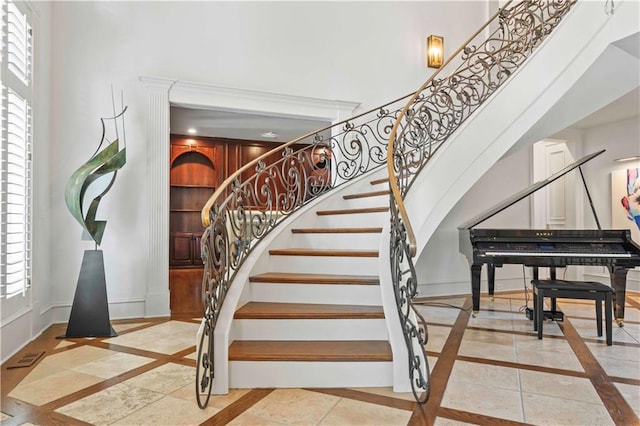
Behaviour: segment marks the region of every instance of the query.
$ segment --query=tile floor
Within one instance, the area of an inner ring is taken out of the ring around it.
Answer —
[[[624,328],[614,327],[613,346],[609,347],[596,334],[593,305],[588,301],[558,301],[566,317],[563,323],[546,322],[542,341],[536,338],[531,323],[520,310],[525,301],[522,294],[509,293],[481,301],[481,313],[474,319],[464,309],[471,301],[466,297],[427,301],[418,308],[429,323],[428,351],[433,383],[429,402],[421,408],[414,402],[412,394],[396,394],[390,388],[336,389],[235,389],[225,396],[213,396],[207,408],[199,409],[194,397],[195,355],[194,338],[199,320],[112,321],[118,336],[113,338],[56,340],[51,333],[40,338],[40,345],[48,346],[45,356],[30,368],[2,369],[2,426],[38,424],[151,425],[209,424],[252,425],[395,425],[417,424],[456,425],[464,424],[521,423],[545,425],[587,425],[640,424],[640,297],[635,293],[628,294]]]

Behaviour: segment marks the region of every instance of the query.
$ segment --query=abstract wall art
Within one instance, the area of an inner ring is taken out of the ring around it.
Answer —
[[[612,228],[619,229],[631,229],[632,240],[640,243],[640,166],[612,171]]]

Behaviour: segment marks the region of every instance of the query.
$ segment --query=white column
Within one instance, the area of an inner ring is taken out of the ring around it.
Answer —
[[[144,77],[140,80],[147,86],[149,95],[149,109],[147,135],[147,150],[154,155],[147,155],[148,166],[147,187],[149,216],[148,229],[149,233],[147,271],[147,288],[145,304],[145,317],[169,316],[170,312],[169,305],[169,281],[168,277],[169,265],[168,259],[169,255],[169,157],[170,149],[169,134],[170,116],[169,91],[173,83],[173,80],[149,78]]]

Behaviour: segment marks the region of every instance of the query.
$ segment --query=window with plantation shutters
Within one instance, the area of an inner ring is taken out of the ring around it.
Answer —
[[[1,88],[2,92],[1,125],[1,134],[2,148],[0,160],[1,187],[1,228],[0,254],[2,279],[0,294],[3,298],[10,298],[17,295],[24,295],[30,286],[31,270],[31,233],[32,121],[31,112],[32,84],[32,32],[29,20],[29,14],[23,2],[2,1],[2,20]]]

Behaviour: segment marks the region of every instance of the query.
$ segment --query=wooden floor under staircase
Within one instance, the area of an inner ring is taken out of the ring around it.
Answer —
[[[360,386],[390,384],[392,377],[392,355],[387,335],[376,264],[376,268],[358,266],[360,262],[377,262],[379,240],[384,220],[388,220],[388,191],[385,187],[387,180],[383,179],[370,185],[385,188],[344,195],[339,206],[332,205],[330,209],[319,205],[316,215],[323,218],[317,227],[300,227],[291,229],[292,237],[290,247],[273,247],[268,250],[270,271],[250,276],[248,285],[252,286],[254,298],[236,310],[234,317],[234,340],[229,346],[230,382],[232,387],[260,386],[268,384],[262,378],[252,382],[248,375],[272,376],[276,383],[270,382],[270,386],[326,386]],[[321,375],[320,380],[308,382],[288,381],[281,377],[290,372],[298,376],[303,371],[305,376]],[[305,271],[304,266],[291,267],[295,264],[304,264],[304,258],[313,258],[313,268]],[[343,226],[346,216],[353,216],[359,226]],[[313,296],[320,294],[327,303],[321,303]],[[357,205],[364,199],[368,201],[364,208]],[[349,375],[360,375],[361,379],[350,379]],[[324,242],[316,244],[314,238],[322,238]],[[345,266],[336,268],[336,262],[342,262]],[[354,243],[357,239],[373,243]],[[304,244],[294,245],[301,240]]]

